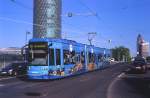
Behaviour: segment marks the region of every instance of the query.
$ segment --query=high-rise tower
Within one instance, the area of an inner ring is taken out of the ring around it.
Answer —
[[[34,26],[33,24],[33,38],[61,38],[61,13],[62,1],[60,0],[34,0],[34,7],[33,22]]]

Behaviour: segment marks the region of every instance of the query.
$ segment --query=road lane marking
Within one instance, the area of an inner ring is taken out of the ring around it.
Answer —
[[[5,80],[16,78],[17,77],[10,77],[6,78],[1,78],[0,81]]]
[[[17,78],[15,75],[14,77],[2,78],[0,78],[0,81],[5,80],[7,80]],[[26,74],[22,75],[17,76],[19,77],[22,77],[26,75]]]
[[[129,67],[126,71],[126,72],[130,71]]]
[[[32,84],[29,83],[25,85],[23,85],[17,88],[23,89],[26,88],[31,88],[35,86],[37,87],[43,83],[30,83]]]
[[[145,78],[149,78],[149,76],[139,75],[135,74],[129,75],[130,74],[126,75],[125,74],[124,78],[131,78],[140,79]]]
[[[116,77],[120,78],[124,77],[125,73],[122,73]]]
[[[0,87],[2,87],[6,85],[0,84]]]
[[[80,79],[80,82],[88,81],[90,79]]]
[[[19,82],[9,83],[5,86],[7,86],[18,85],[24,83],[20,81]]]
[[[121,77],[122,79],[125,75],[124,71],[123,73],[119,74],[118,76],[113,79],[109,86],[107,90],[107,96],[106,94],[107,97],[105,98],[116,98],[114,97],[113,96],[113,88],[116,83],[121,80]]]
[[[107,93],[106,98],[114,98],[113,95],[113,87],[117,82],[117,81],[121,79],[117,78],[122,75],[118,75],[116,78],[114,78],[110,84],[107,89]]]

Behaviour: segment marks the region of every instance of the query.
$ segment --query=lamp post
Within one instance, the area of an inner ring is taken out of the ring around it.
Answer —
[[[94,13],[89,12],[87,13],[77,13],[69,12],[64,15],[62,15],[60,16],[65,16],[71,18],[75,16],[97,16],[98,14],[94,12]]]
[[[6,64],[5,59],[5,54],[3,54],[3,67],[4,69]]]
[[[32,33],[28,31],[26,32],[25,41],[25,46],[27,44],[28,36],[28,35]]]
[[[110,46],[112,42],[111,38],[110,40],[109,38],[108,43],[110,47],[111,50],[111,46]]]

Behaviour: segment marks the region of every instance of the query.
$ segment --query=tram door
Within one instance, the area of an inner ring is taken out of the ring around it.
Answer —
[[[52,71],[54,74],[60,76],[58,75],[62,75],[61,61],[61,49],[57,49],[51,48],[49,50],[49,65],[51,69],[49,70]]]
[[[61,65],[61,50],[60,49],[56,49],[56,66]]]
[[[55,66],[60,65],[61,65],[61,50],[60,49],[56,49],[50,48],[49,51],[49,65],[52,66],[57,65]]]

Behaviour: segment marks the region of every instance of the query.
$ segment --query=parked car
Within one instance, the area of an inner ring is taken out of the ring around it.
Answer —
[[[14,69],[12,65],[13,64],[10,64],[6,66],[7,67],[2,68],[1,72],[0,70],[0,75],[15,75],[17,73],[13,71]]]
[[[134,71],[142,73],[146,73],[147,69],[147,63],[145,58],[141,57],[135,57],[134,61],[132,63],[131,70]]]
[[[15,64],[17,65],[17,74],[18,76],[22,76],[23,74],[23,76],[27,74],[27,62],[23,62]]]
[[[25,65],[28,63],[22,62],[16,62],[12,63],[1,69],[3,70],[0,71],[0,75],[5,75],[14,76],[26,74],[26,73],[27,66]]]

